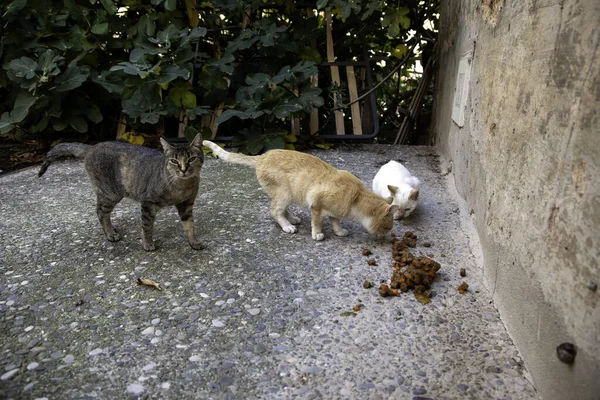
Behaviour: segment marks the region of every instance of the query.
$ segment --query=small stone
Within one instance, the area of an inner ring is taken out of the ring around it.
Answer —
[[[591,281],[587,286],[590,291],[595,292],[598,290],[598,285],[595,281]]]
[[[148,327],[142,331],[142,335],[150,335],[154,333],[155,332],[155,328],[153,327]]]
[[[27,365],[27,370],[32,370],[36,369],[39,365],[37,362],[33,362]]]
[[[166,390],[170,389],[171,385],[169,382],[164,382],[161,384],[161,388]]]
[[[17,369],[13,369],[0,376],[0,380],[4,381],[13,378],[19,371],[18,367]]]
[[[153,362],[146,365],[142,368],[142,371],[147,372],[153,370],[158,364]]]
[[[65,356],[63,360],[66,364],[71,364],[74,360],[74,356],[70,354],[66,356]]]
[[[105,351],[101,348],[97,348],[89,352],[90,357],[91,356],[95,356],[103,353]]]
[[[132,383],[127,385],[127,392],[132,393],[137,395],[141,394],[144,390],[144,386],[138,383]]]
[[[261,310],[257,308],[251,308],[253,309],[249,309],[248,312],[250,315],[255,316],[259,314]]]
[[[224,327],[225,325],[222,321],[218,320],[212,320],[212,325],[216,327]]]
[[[196,362],[201,361],[201,357],[197,355],[193,356],[192,355],[189,359],[189,361],[194,362]]]
[[[373,283],[368,280],[365,280],[363,283],[363,288],[368,289],[372,288],[374,285]]]
[[[160,318],[156,318],[151,321],[151,323],[154,325],[156,325],[161,322]]]
[[[427,242],[426,242],[421,245],[424,247],[431,247],[431,243]]]
[[[466,270],[465,268],[461,268],[459,273],[461,277],[466,277]]]
[[[27,332],[28,332],[34,329],[34,328],[33,326],[29,326],[25,328],[24,331]]]

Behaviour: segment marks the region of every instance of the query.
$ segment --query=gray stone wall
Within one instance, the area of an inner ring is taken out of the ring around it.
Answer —
[[[537,1],[533,0],[453,0],[442,2],[435,116],[435,141],[443,156],[451,163],[457,189],[470,208],[482,247],[486,284],[533,377],[535,385],[544,399],[600,399],[600,290],[592,290],[600,281],[600,57],[600,2],[596,0]],[[463,127],[452,120],[459,61],[464,57],[470,59],[470,83],[467,87]],[[556,357],[556,345],[570,341],[579,348],[574,365],[562,364]]]

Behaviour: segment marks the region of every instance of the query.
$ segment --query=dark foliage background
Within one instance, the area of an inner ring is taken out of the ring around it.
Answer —
[[[219,0],[215,1],[173,0],[15,0],[1,7],[0,78],[0,139],[43,149],[61,140],[96,141],[116,138],[136,143],[148,142],[158,135],[190,137],[200,130],[206,138],[219,123],[219,135],[233,136],[234,142],[247,152],[256,153],[275,147],[292,147],[300,138],[290,134],[291,118],[308,116],[314,108],[318,108],[324,133],[334,125],[324,123],[330,117],[334,97],[347,104],[347,87],[332,84],[326,67],[319,65],[326,60],[325,11],[332,11],[336,54],[338,60],[358,60],[363,58],[362,33],[366,41],[375,83],[381,81],[406,55],[410,41],[417,37],[436,40],[439,1],[402,0],[398,1],[320,0],[315,3],[284,0]],[[377,90],[377,110],[382,126],[378,140],[384,140],[397,130],[420,77],[415,68],[424,63],[432,47],[431,41],[421,40],[409,58],[409,62]],[[424,99],[421,117],[414,126],[416,133],[427,128],[432,100],[431,88]],[[319,87],[311,86],[311,77],[319,74]]]

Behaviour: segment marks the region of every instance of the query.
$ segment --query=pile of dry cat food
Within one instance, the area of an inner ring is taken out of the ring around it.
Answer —
[[[385,284],[380,285],[379,294],[384,297],[391,296],[399,296],[399,292],[406,292],[412,288],[417,300],[425,304],[429,303],[431,295],[429,290],[441,265],[437,262],[428,257],[423,256],[419,257],[415,257],[408,249],[416,247],[417,236],[410,232],[406,232],[402,239],[394,238],[392,255],[394,260],[394,271],[389,285]]]

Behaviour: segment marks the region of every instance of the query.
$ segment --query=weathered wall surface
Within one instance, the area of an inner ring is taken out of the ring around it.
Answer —
[[[600,2],[596,0],[453,0],[442,2],[439,69],[435,116],[436,145],[452,163],[457,190],[470,207],[482,246],[486,282],[509,330],[533,376],[537,388],[544,399],[600,399],[600,290],[593,291],[593,282],[600,282],[600,88]],[[458,66],[462,55],[472,50],[471,73],[463,128],[451,120]],[[579,346],[575,364],[567,365],[557,360],[555,348],[562,342],[571,342]]]

